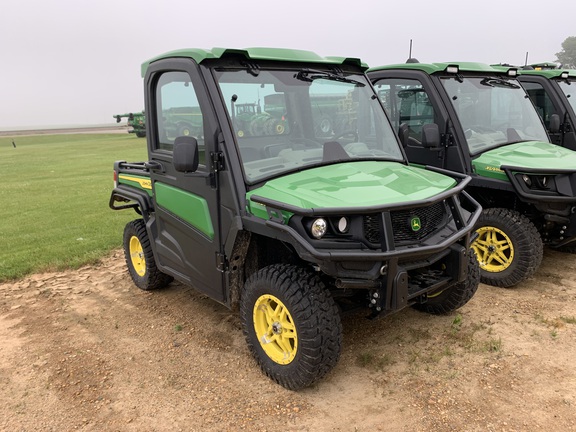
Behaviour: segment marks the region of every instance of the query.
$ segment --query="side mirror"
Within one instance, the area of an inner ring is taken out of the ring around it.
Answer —
[[[429,124],[422,125],[422,146],[426,148],[435,149],[440,148],[440,134],[438,125],[434,123]]]
[[[549,129],[550,133],[558,133],[560,130],[560,118],[558,114],[553,114],[550,116]]]
[[[195,172],[197,169],[199,164],[198,151],[198,143],[195,137],[189,136],[180,136],[175,139],[173,151],[173,164],[176,171],[183,172]]]

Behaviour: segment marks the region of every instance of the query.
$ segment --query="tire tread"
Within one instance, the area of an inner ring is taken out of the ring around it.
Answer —
[[[127,266],[131,277],[136,286],[143,290],[154,290],[166,287],[174,278],[160,271],[157,267],[144,220],[142,219],[135,219],[126,225],[123,238],[124,242],[124,253]],[[132,236],[136,236],[139,240],[143,249],[146,265],[146,272],[144,276],[138,275],[133,266],[131,261],[129,247],[129,241]]]
[[[296,390],[310,385],[322,378],[337,364],[340,355],[342,342],[342,327],[337,306],[318,276],[297,266],[281,264],[276,264],[261,269],[247,280],[241,302],[241,313],[244,333],[250,351],[265,374],[275,382],[291,390]],[[298,353],[293,362],[286,366],[276,364],[263,352],[255,335],[252,317],[254,301],[266,291],[266,287],[275,287],[270,294],[279,295],[298,324],[297,330],[298,338]]]
[[[481,282],[490,285],[500,287],[510,288],[515,286],[532,276],[540,266],[543,258],[543,243],[540,235],[534,224],[526,217],[514,210],[503,208],[491,208],[484,209],[476,226],[478,227],[484,224],[492,224],[497,223],[509,225],[506,229],[506,234],[514,241],[512,237],[517,238],[516,244],[514,244],[515,256],[515,262],[507,269],[500,273],[492,273],[481,270]]]

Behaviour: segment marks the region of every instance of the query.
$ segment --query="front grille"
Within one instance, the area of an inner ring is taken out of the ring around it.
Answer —
[[[374,215],[366,215],[364,218],[364,235],[368,242],[373,243],[380,243],[381,239],[380,234],[379,222],[380,214]]]
[[[417,242],[423,239],[445,224],[448,216],[447,208],[444,202],[442,201],[429,206],[412,209],[394,211],[390,213],[394,234],[394,241],[396,245],[408,244]],[[379,223],[380,213],[373,215],[368,215],[364,217],[364,235],[368,242],[377,244],[381,242]]]

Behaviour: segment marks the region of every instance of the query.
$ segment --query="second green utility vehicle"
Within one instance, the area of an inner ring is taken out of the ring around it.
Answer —
[[[371,311],[371,316],[386,315],[410,306],[429,313],[446,313],[461,307],[473,296],[479,283],[478,263],[470,246],[472,229],[481,212],[479,205],[463,190],[471,178],[436,168],[422,168],[410,166],[359,59],[322,57],[310,52],[268,48],[232,49],[217,48],[210,50],[192,49],[177,51],[156,57],[143,65],[147,122],[148,162],[115,162],[115,186],[109,203],[113,209],[133,208],[141,216],[126,226],[123,239],[127,265],[135,285],[146,290],[165,287],[174,277],[230,308],[239,309],[247,344],[265,374],[290,390],[308,386],[323,376],[337,363],[343,338],[339,311],[358,306]],[[194,127],[181,129],[174,127],[174,112],[194,114]],[[330,125],[348,124],[349,129],[333,133],[334,128],[318,128],[319,116],[330,116]],[[260,101],[265,100],[277,123],[261,122]]]
[[[476,226],[478,237],[473,245],[480,263],[482,281],[496,286],[511,287],[532,275],[540,265],[543,255],[543,243],[555,248],[570,248],[576,243],[576,152],[551,144],[541,120],[526,93],[516,78],[517,70],[509,67],[493,67],[479,63],[409,63],[372,68],[368,73],[402,141],[409,160],[413,164],[443,168],[473,176],[466,190],[485,208]]]
[[[519,69],[519,80],[533,102],[549,133],[552,142],[572,150],[576,150],[576,70],[569,70],[558,68],[556,64],[548,66],[541,64]]]

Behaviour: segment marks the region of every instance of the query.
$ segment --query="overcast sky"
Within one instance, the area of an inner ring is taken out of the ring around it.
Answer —
[[[113,123],[112,114],[143,110],[143,84],[140,75],[140,63],[163,52],[181,48],[246,47],[275,47],[311,50],[322,56],[358,57],[371,66],[402,62],[408,58],[410,39],[414,40],[412,55],[422,62],[463,61],[523,64],[528,51],[530,62],[553,61],[566,37],[576,35],[576,0],[547,3],[533,0],[522,1],[419,0],[388,2],[380,0],[314,1],[303,2],[264,0],[165,0],[156,2],[141,0],[2,0],[0,34],[0,129],[35,126],[77,125]]]

